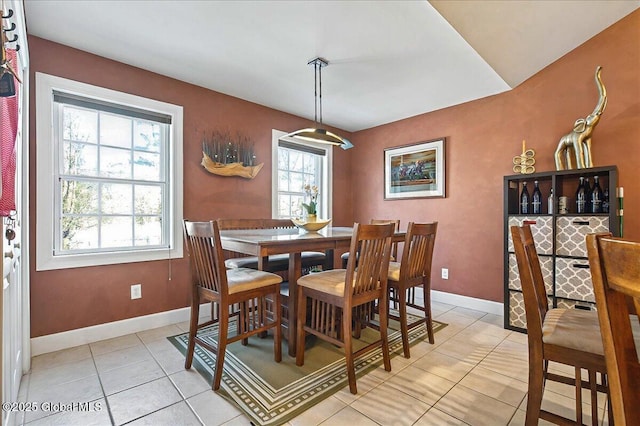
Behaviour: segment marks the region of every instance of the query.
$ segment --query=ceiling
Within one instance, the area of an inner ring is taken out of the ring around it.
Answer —
[[[330,62],[322,72],[323,123],[349,131],[356,131],[510,90],[565,54],[639,7],[640,0],[472,1],[464,0],[390,1],[181,1],[26,0],[24,4],[28,32],[33,35],[283,111],[314,120],[314,72],[307,62],[319,55]]]

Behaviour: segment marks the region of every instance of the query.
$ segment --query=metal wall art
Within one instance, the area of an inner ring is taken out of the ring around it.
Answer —
[[[221,132],[216,130],[204,135],[202,145],[203,156],[201,164],[207,171],[213,174],[221,176],[237,176],[249,179],[254,179],[265,163],[256,164],[256,157],[254,153],[254,143],[246,136],[239,134],[234,138],[229,133]]]

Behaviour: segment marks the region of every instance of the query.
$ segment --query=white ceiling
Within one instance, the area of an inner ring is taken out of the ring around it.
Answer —
[[[323,123],[350,131],[360,130],[499,93],[509,90],[640,6],[640,0],[472,1],[467,0],[397,1],[214,1],[26,0],[25,7],[28,32],[37,36],[276,109],[312,119],[314,115],[314,71],[306,62],[319,55],[331,62],[323,71]]]

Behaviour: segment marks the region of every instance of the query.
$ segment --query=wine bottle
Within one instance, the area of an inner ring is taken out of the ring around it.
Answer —
[[[585,182],[584,177],[579,177],[580,181],[576,193],[576,197],[577,213],[581,214],[586,212],[586,199]]]
[[[594,186],[591,192],[591,197],[592,213],[602,213],[603,192],[599,184],[599,176],[594,176]]]
[[[610,204],[609,203],[609,190],[608,186],[605,186],[604,193],[603,192],[602,211],[604,213],[609,213]]]
[[[529,203],[530,199],[529,194],[527,188],[527,183],[523,182],[523,186],[522,191],[520,195],[520,213],[523,214],[528,214],[529,212]]]
[[[554,212],[554,203],[553,188],[551,188],[549,198],[548,196],[547,205],[548,214],[553,214]]]
[[[591,196],[592,189],[589,182],[589,178],[587,176],[584,181],[585,195],[585,213],[592,213],[593,211]]]
[[[541,210],[542,196],[541,192],[539,188],[539,183],[536,179],[536,181],[534,181],[534,189],[532,195],[532,213],[537,215],[541,214]]]

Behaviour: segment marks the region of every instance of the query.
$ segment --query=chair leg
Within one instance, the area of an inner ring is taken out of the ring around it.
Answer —
[[[597,386],[596,371],[592,370],[589,370],[590,396],[591,396],[592,420],[592,425],[597,426],[598,422],[598,414],[597,391]]]
[[[345,307],[343,310],[343,336],[346,366],[349,384],[349,389],[352,394],[357,394],[354,360],[353,353],[351,327],[352,321],[351,314],[353,310]]]
[[[404,357],[408,359],[410,357],[410,353],[408,337],[408,321],[407,316],[406,295],[401,295],[404,297],[399,297],[399,316],[403,347]],[[381,331],[382,329],[382,322],[381,324]],[[400,290],[399,293],[400,296]]]
[[[525,425],[528,426],[537,426],[541,408],[544,385],[543,361],[539,360],[535,361],[530,359],[528,387],[528,392]]]
[[[305,335],[304,329],[306,322],[306,296],[304,288],[298,288],[297,314],[296,350],[296,365],[300,366],[304,365],[304,357]],[[291,318],[290,320],[290,327],[291,325]],[[291,317],[291,311],[290,313],[290,319]],[[288,343],[292,345],[292,342]]]
[[[200,304],[198,298],[195,293],[192,301],[191,310],[189,332],[188,345],[185,362],[185,369],[190,369],[192,364],[193,357],[195,346],[195,337],[197,333],[199,316],[199,312]]]
[[[608,423],[609,425],[613,425],[614,424],[613,415],[613,411],[611,405],[611,395],[609,387],[608,375],[604,373],[601,373],[601,378],[602,384],[606,387],[607,391],[607,403],[606,401],[605,405],[607,408],[608,419]]]
[[[240,315],[238,319],[238,335],[243,334],[249,329],[249,319],[247,316],[247,305],[246,307],[247,302],[240,302],[239,306],[240,310]],[[241,340],[241,344],[244,346],[248,346],[248,337],[246,337]]]
[[[576,422],[579,424],[583,424],[582,421],[582,387],[581,368],[576,366],[575,369],[575,391],[576,399],[575,397],[576,403]]]
[[[273,307],[273,311],[275,325],[274,334],[274,360],[279,363],[282,359],[282,346],[281,344],[282,336],[281,317],[282,319],[281,298],[279,288],[278,288],[274,296],[275,300],[275,306]]]
[[[388,336],[388,323],[389,307],[388,292],[382,294],[382,297],[380,301],[387,308],[383,310],[379,313],[380,326],[381,344],[381,348],[383,356],[383,360],[384,366],[386,371],[391,371],[390,356]],[[407,353],[408,351],[408,344],[407,346]],[[406,324],[406,317],[405,322]]]
[[[223,370],[224,360],[226,352],[229,318],[229,313],[228,312],[220,312],[218,335],[218,340],[216,358],[216,363],[213,381],[212,388],[215,391],[219,389]]]
[[[353,325],[352,334],[355,339],[360,339],[363,326],[364,323],[363,318],[364,314],[362,305],[354,308],[355,314],[353,320]]]
[[[435,341],[434,338],[434,334],[432,317],[431,308],[431,297],[430,292],[427,291],[424,284],[422,285],[423,293],[423,298],[426,327],[427,328],[429,343],[433,345]]]

